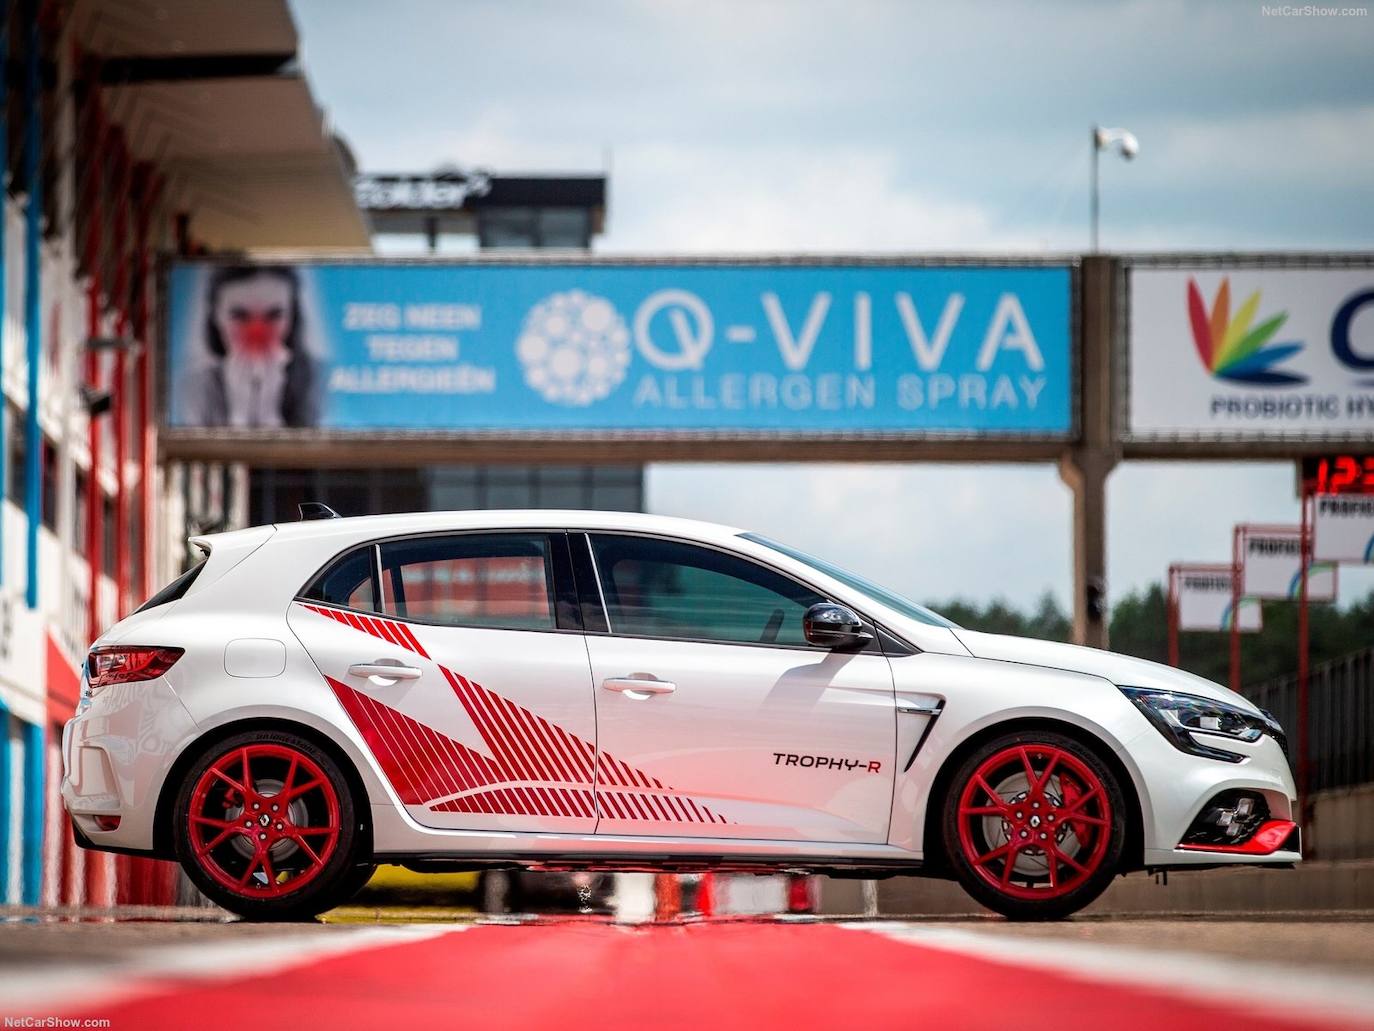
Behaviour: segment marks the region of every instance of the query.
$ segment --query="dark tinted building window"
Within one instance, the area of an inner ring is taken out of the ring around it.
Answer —
[[[42,525],[55,532],[57,528],[58,469],[57,452],[51,440],[45,437],[42,444],[41,461],[41,499]]]
[[[5,408],[7,451],[7,477],[6,493],[10,501],[21,508],[24,506],[25,492],[25,472],[26,428],[24,414],[13,404],[6,404]]]
[[[403,512],[519,508],[643,511],[643,468],[637,465],[571,466],[488,465],[484,466],[439,466],[420,469],[253,469],[250,482],[250,521],[254,524],[295,521],[298,517],[297,505],[304,501],[323,501],[344,516]]]
[[[103,554],[103,571],[108,576],[113,577],[117,576],[117,567],[118,549],[120,545],[116,532],[115,503],[113,497],[101,493],[102,514]]]

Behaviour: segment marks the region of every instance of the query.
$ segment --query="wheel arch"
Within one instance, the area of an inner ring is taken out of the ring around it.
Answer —
[[[983,744],[1007,733],[1041,730],[1052,731],[1073,739],[1092,751],[1116,776],[1126,800],[1127,825],[1121,872],[1142,868],[1144,844],[1144,813],[1141,799],[1132,775],[1113,747],[1101,737],[1079,725],[1050,717],[1015,717],[983,727],[958,744],[945,758],[933,780],[923,824],[923,864],[925,872],[952,876],[944,845],[941,824],[955,773],[969,755]]]
[[[170,768],[162,783],[155,812],[154,826],[153,855],[158,858],[175,860],[173,807],[180,788],[191,766],[216,744],[240,733],[255,730],[287,732],[300,736],[318,747],[337,763],[355,800],[355,807],[361,838],[360,853],[370,858],[373,850],[370,797],[361,774],[345,749],[319,729],[302,722],[276,716],[261,716],[236,719],[211,728],[184,747]]]

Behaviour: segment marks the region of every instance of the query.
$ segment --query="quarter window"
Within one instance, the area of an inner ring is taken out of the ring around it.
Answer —
[[[303,593],[304,598],[329,604],[365,611],[376,611],[373,558],[374,546],[368,545],[354,550],[330,565]]]
[[[810,606],[826,599],[788,577],[744,559],[710,549],[674,541],[635,536],[593,535],[591,539],[612,633],[663,638],[805,646],[802,618]]]
[[[444,537],[430,537],[386,542],[380,545],[380,578],[381,612],[403,618],[446,625],[485,628],[544,630],[554,629],[553,579],[549,539],[545,534],[469,534]]]

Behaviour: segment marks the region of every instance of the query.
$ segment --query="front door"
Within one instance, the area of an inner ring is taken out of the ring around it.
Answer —
[[[574,620],[577,607],[559,595],[573,590],[564,533],[486,532],[428,535],[380,541],[357,548],[332,564],[294,603],[288,620],[411,816],[424,825],[443,828],[582,833],[594,830],[594,708],[584,638]]]
[[[594,533],[570,537],[575,549],[590,546],[610,631],[587,635],[597,702],[599,833],[879,843],[887,840],[892,798],[895,739],[894,687],[889,663],[877,649],[845,654],[806,645],[801,619],[809,605],[828,599],[777,571],[715,548],[649,536]]]

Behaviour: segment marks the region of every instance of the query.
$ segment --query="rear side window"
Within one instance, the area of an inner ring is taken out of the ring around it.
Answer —
[[[443,625],[496,629],[551,630],[555,628],[554,581],[550,543],[547,534],[499,533],[416,538],[380,544],[380,610],[390,616]]]
[[[135,611],[140,612],[176,601],[185,595],[201,572],[209,557],[202,559],[155,594]]]
[[[301,593],[304,598],[333,605],[366,611],[376,611],[376,597],[373,560],[374,546],[368,545],[349,552],[332,563]]]

